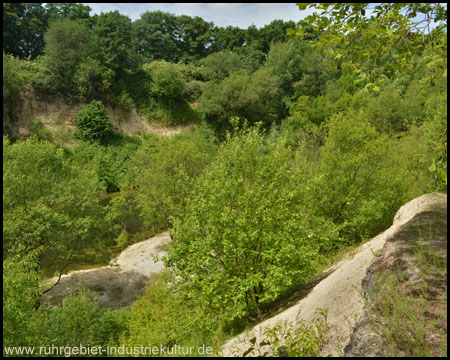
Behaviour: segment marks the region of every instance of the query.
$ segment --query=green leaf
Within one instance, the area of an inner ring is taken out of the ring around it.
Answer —
[[[254,350],[254,348],[252,347],[248,348],[242,355],[244,357],[248,355],[248,354]]]

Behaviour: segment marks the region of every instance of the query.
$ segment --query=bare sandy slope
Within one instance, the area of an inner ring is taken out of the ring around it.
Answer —
[[[160,257],[167,255],[165,248],[170,242],[170,237],[168,232],[164,232],[147,240],[132,245],[123,250],[119,256],[111,261],[110,266],[118,266],[123,271],[135,271],[145,276],[149,276],[154,273],[158,273],[164,270],[164,264],[160,261],[154,262],[153,255]]]
[[[240,335],[224,344],[222,348],[222,356],[239,356],[250,347],[249,339],[256,337],[256,343],[261,342],[264,329],[273,327],[279,322],[290,322],[303,319],[309,322],[317,316],[315,312],[322,307],[328,309],[328,327],[325,334],[326,342],[321,355],[343,356],[343,348],[349,340],[354,325],[363,311],[363,300],[361,294],[361,283],[366,274],[366,270],[374,258],[376,252],[382,249],[387,239],[391,237],[400,230],[402,226],[412,219],[414,215],[435,198],[439,198],[443,195],[434,193],[421,196],[411,201],[400,208],[395,217],[393,225],[388,229],[357,249],[355,255],[339,262],[324,272],[335,271],[318,283],[308,295],[289,308],[273,317],[262,322],[249,331]],[[246,356],[256,356],[259,354],[255,351]],[[268,349],[263,347],[260,351],[264,352]]]
[[[145,294],[145,286],[151,282],[153,276],[161,272],[165,268],[161,260],[154,262],[154,256],[162,257],[167,254],[164,248],[170,241],[169,233],[165,232],[149,239],[132,245],[125,249],[117,258],[112,260],[109,265],[104,267],[86,270],[75,271],[61,277],[60,283],[43,296],[43,303],[57,304],[65,297],[77,290],[79,284],[81,283],[98,297],[100,306],[105,307],[118,308],[131,305],[135,300],[137,295]],[[57,280],[57,276],[47,281],[47,284],[54,284]]]

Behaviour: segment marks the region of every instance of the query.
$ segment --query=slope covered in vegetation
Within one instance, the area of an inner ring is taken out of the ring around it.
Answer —
[[[25,87],[32,88],[42,97],[57,93],[81,109],[75,116],[76,131],[69,135],[76,145],[66,148],[38,123],[29,129],[34,135],[24,140],[3,136],[3,267],[4,354],[12,346],[126,345],[197,346],[206,345],[217,349],[224,340],[261,318],[276,301],[290,294],[331,261],[337,252],[358,244],[388,228],[397,209],[412,198],[434,191],[447,192],[447,57],[446,8],[439,4],[315,4],[321,15],[313,15],[298,24],[276,20],[262,28],[221,28],[198,17],[178,16],[161,12],[146,12],[135,22],[116,11],[89,16],[89,7],[79,4],[53,4],[7,3],[3,5],[3,110],[13,122]],[[169,229],[173,240],[165,262],[168,272],[128,309],[101,309],[86,291],[70,297],[54,308],[39,306],[44,278],[74,269],[104,265],[125,246]],[[198,123],[195,128],[165,139],[153,135],[129,136],[113,131],[105,106],[115,106],[125,110],[135,107],[153,121],[168,124]]]

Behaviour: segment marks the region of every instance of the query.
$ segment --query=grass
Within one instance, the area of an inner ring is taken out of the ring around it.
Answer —
[[[385,271],[376,278],[376,285],[372,291],[368,292],[369,300],[373,303],[368,306],[370,323],[381,337],[391,356],[425,357],[434,356],[447,356],[447,272],[446,249],[431,247],[431,227],[427,242],[423,238],[419,233],[420,239],[411,249],[418,268],[418,278],[414,279],[399,269]]]

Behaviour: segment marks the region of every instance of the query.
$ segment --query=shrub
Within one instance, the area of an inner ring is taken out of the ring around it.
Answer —
[[[31,135],[36,135],[36,137],[40,140],[46,140],[50,141],[52,140],[52,136],[51,132],[47,129],[46,130],[40,119],[37,119],[27,126],[29,131],[30,131]]]
[[[316,357],[321,355],[320,352],[325,342],[325,336],[324,332],[327,326],[327,319],[328,309],[319,309],[315,312],[316,316],[309,325],[305,320],[300,320],[296,322],[279,322],[272,328],[268,328],[264,329],[264,338],[258,344],[255,337],[250,340],[251,346],[241,355],[244,357],[248,355],[257,355],[260,357],[270,357],[274,356],[283,357]]]
[[[117,246],[119,246],[120,248],[124,248],[127,246],[128,242],[128,234],[126,230],[124,229],[123,229],[119,236],[115,239]]]
[[[150,346],[147,344],[158,344],[169,349],[176,345],[185,347],[189,345],[193,346],[196,350],[200,345],[211,346],[213,333],[217,333],[217,324],[207,310],[201,307],[196,299],[187,299],[178,295],[165,285],[164,279],[159,279],[146,288],[146,293],[132,304],[130,316],[127,332],[120,340],[126,347],[137,346]]]
[[[109,116],[103,104],[99,101],[95,100],[77,112],[75,119],[77,129],[74,135],[79,139],[90,142],[97,142],[101,144],[105,144],[112,129],[112,125],[109,120]]]
[[[103,309],[99,307],[98,299],[92,296],[88,290],[81,288],[78,294],[74,294],[64,299],[61,305],[50,308],[43,307],[35,314],[34,329],[35,337],[39,346],[43,346],[48,349],[51,345],[70,347],[76,347],[81,344],[85,345],[96,346],[117,345],[119,335],[125,328],[128,318],[128,314],[126,310],[119,310]],[[67,352],[61,355],[67,356]],[[67,348],[63,351],[70,351]]]
[[[178,68],[175,64],[164,62],[155,62],[150,65],[153,83],[151,88],[151,92],[163,105],[170,105],[177,102],[183,101],[186,93],[186,83],[178,69]]]
[[[215,148],[206,131],[195,130],[187,131],[172,137],[159,139],[155,137],[149,137],[130,159],[128,170],[123,179],[124,184],[121,188],[133,188],[138,190],[136,197],[144,222],[155,229],[163,230],[169,228],[169,216],[180,209],[183,205],[186,192],[191,191],[189,187],[194,178],[198,176],[210,161],[214,153]]]

